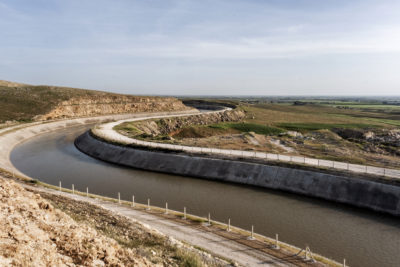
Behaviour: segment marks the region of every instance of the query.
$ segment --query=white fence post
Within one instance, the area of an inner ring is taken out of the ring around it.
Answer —
[[[254,240],[254,227],[252,224],[251,229],[251,236],[249,238],[250,240]]]
[[[165,214],[168,214],[168,203],[166,202],[165,210]]]
[[[228,220],[228,226],[227,230],[229,233],[231,229],[230,224],[230,217]]]
[[[183,219],[186,220],[186,207],[184,207],[184,215]]]
[[[74,184],[72,184],[72,192],[74,195]]]
[[[118,194],[118,203],[121,204],[120,193],[119,191]]]
[[[275,239],[275,249],[280,249],[279,244],[278,234],[276,234]]]
[[[148,199],[147,203],[148,201],[147,205],[147,209],[149,212],[150,208],[150,198],[148,198]]]
[[[132,195],[132,207],[136,206],[135,205],[135,202],[134,195]]]
[[[86,197],[88,197],[88,186],[86,189]]]
[[[62,189],[61,182],[62,181],[59,181],[59,189],[60,193]]]

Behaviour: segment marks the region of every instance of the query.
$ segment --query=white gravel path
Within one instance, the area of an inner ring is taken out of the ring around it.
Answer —
[[[63,196],[74,200],[81,201],[96,205],[101,207],[116,214],[121,215],[146,225],[166,235],[174,238],[205,249],[220,257],[232,259],[239,264],[245,266],[295,266],[290,264],[285,263],[278,259],[263,252],[256,250],[223,237],[176,221],[165,219],[156,215],[151,214],[141,210],[131,208],[127,206],[98,199],[90,198],[74,194],[63,192],[41,187],[33,187],[25,184],[21,184],[26,188],[40,192],[44,192]]]
[[[139,140],[122,135],[113,129],[113,127],[124,122],[170,117],[178,117],[191,115],[195,114],[178,114],[180,115],[168,116],[155,116],[143,118],[127,119],[99,125],[93,130],[94,135],[106,140],[126,145],[131,144],[174,150],[179,150],[194,153],[223,154],[222,155],[230,156],[235,155],[240,157],[261,159],[267,161],[279,161],[288,162],[296,164],[301,164],[319,167],[324,167],[358,173],[364,173],[388,177],[400,179],[400,170],[363,165],[327,160],[323,160],[312,158],[308,158],[301,156],[295,156],[269,153],[252,151],[234,150],[212,148],[200,147],[186,146],[170,144],[151,142]],[[206,112],[202,114],[222,112],[231,109],[229,108],[222,110]]]

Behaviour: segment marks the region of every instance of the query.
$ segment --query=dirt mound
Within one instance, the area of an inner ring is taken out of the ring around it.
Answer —
[[[154,266],[144,258],[138,255],[131,249],[123,248],[115,241],[101,235],[95,230],[86,225],[77,223],[64,213],[56,209],[39,195],[26,191],[20,186],[11,181],[0,178],[0,266],[73,266],[77,265],[94,266]]]

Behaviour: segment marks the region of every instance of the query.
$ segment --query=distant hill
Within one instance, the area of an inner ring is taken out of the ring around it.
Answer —
[[[162,111],[173,111],[190,109],[178,100],[170,97],[164,98],[126,95],[90,90],[42,85],[30,85],[0,80],[0,123],[7,121],[21,121],[44,120],[74,117],[102,115],[107,114]]]
[[[26,86],[26,84],[19,83],[13,82],[2,80],[0,80],[0,86],[11,87]]]

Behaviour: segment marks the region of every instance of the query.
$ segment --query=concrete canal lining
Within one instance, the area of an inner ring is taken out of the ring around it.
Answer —
[[[266,188],[280,190],[342,203],[400,216],[400,188],[396,186],[347,176],[329,174],[313,171],[262,164],[237,161],[233,160],[219,159],[138,149],[111,144],[97,139],[87,132],[76,139],[75,144],[79,150],[91,156],[101,160],[125,166],[146,170],[213,180],[230,182],[251,185]]]
[[[7,170],[27,179],[31,179],[31,178],[22,173],[14,167],[10,160],[10,153],[17,145],[25,141],[38,135],[58,130],[80,125],[85,125],[97,123],[104,123],[108,121],[137,118],[142,118],[158,116],[175,115],[183,115],[181,114],[189,115],[199,113],[194,110],[191,111],[161,112],[153,113],[148,113],[120,114],[106,115],[94,117],[82,118],[78,118],[45,122],[36,122],[28,124],[16,125],[18,126],[2,129],[0,131],[0,168]]]

